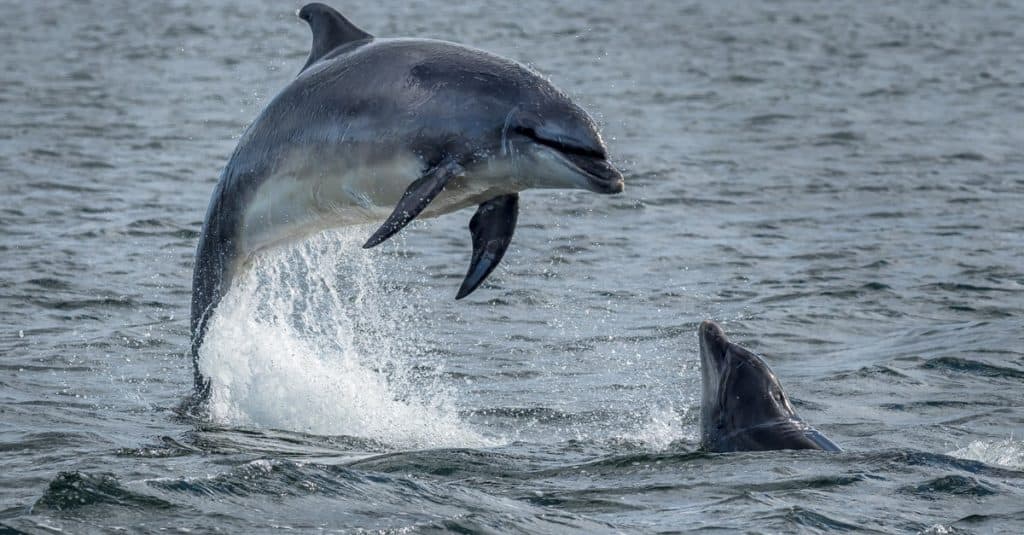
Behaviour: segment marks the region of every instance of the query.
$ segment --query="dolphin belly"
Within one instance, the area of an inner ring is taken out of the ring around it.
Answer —
[[[327,229],[383,222],[411,183],[421,175],[425,166],[423,161],[411,153],[396,151],[385,159],[356,155],[325,159],[315,151],[299,149],[292,152],[278,169],[261,180],[242,209],[239,233],[239,261],[243,261],[262,250],[284,243],[297,241]],[[468,169],[467,174],[449,182],[438,196],[423,212],[421,217],[435,217],[477,204],[494,197],[524,190],[508,178],[510,171],[504,166],[488,163]]]
[[[357,158],[335,158],[325,161],[312,151],[296,150],[287,158],[287,162],[262,179],[243,208],[238,239],[241,256],[248,257],[264,249],[283,242],[298,240],[329,228],[378,222],[384,219],[389,211],[388,203],[394,203],[405,189],[415,178],[422,164],[415,158],[396,155],[391,161],[381,165],[371,165]]]

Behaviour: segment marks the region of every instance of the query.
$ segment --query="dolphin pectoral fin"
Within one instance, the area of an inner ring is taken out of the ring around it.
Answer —
[[[473,241],[473,253],[471,263],[463,282],[455,299],[461,299],[474,291],[498,265],[510,243],[514,232],[518,214],[518,194],[510,194],[493,198],[484,203],[480,204],[469,225]]]
[[[381,226],[367,241],[363,246],[364,249],[372,248],[386,240],[399,231],[421,213],[425,208],[444,188],[448,181],[460,175],[463,171],[463,167],[453,160],[448,159],[427,171],[423,176],[412,183],[407,189],[391,214]]]

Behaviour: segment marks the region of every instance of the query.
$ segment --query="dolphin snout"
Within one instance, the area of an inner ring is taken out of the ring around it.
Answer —
[[[606,161],[603,164],[607,166],[608,170],[600,184],[604,188],[598,193],[613,194],[623,193],[624,189],[624,178],[620,171]]]
[[[724,332],[718,324],[710,320],[703,320],[699,327],[699,331],[701,339],[713,339],[717,338],[724,339],[725,335]]]
[[[698,329],[699,344],[702,363],[707,366],[713,363],[717,364],[725,358],[727,345],[728,341],[722,328],[717,324],[710,320],[705,320],[700,325]]]
[[[607,194],[618,194],[624,190],[624,177],[620,171],[605,159],[578,155],[567,155],[569,160],[586,175],[588,189],[596,193]]]

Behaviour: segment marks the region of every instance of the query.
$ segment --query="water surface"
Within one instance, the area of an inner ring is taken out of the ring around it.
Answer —
[[[330,232],[262,259],[221,311],[206,356],[219,381],[210,421],[180,419],[173,411],[192,386],[187,333],[193,251],[212,186],[244,127],[304,63],[311,37],[289,2],[3,2],[0,6],[0,459],[0,527],[30,532],[307,529],[508,532],[652,532],[697,530],[1018,533],[1024,528],[1024,146],[1024,8],[1013,2],[668,2],[644,1],[614,5],[526,0],[493,6],[429,1],[336,4],[356,23],[376,35],[443,38],[476,46],[528,63],[548,76],[600,119],[614,160],[627,171],[627,191],[613,198],[582,192],[525,192],[518,231],[502,265],[470,299],[453,301],[470,255],[469,210],[413,225],[376,251],[358,249],[369,227]],[[695,327],[704,318],[719,320],[734,339],[766,355],[805,418],[847,450],[843,453],[783,452],[714,455],[697,452],[699,374]]]

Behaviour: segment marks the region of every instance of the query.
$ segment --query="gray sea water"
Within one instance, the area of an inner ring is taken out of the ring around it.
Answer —
[[[304,63],[311,37],[293,2],[193,1],[0,1],[0,533],[300,530],[494,533],[740,531],[750,532],[1021,533],[1024,524],[1024,4],[1009,1],[545,2],[462,3],[433,1],[332,2],[356,23],[376,35],[442,38],[475,46],[533,65],[600,120],[614,160],[627,172],[627,190],[615,197],[568,191],[524,193],[515,242],[491,280],[465,301],[452,299],[470,258],[469,210],[412,225],[376,251],[358,249],[372,228],[340,229],[265,256],[223,305],[204,356],[217,382],[209,420],[188,420],[174,410],[192,387],[187,333],[193,253],[209,195],[242,130]],[[714,454],[698,452],[699,370],[695,326],[706,317],[721,322],[733,339],[765,355],[805,418],[846,449],[844,453],[785,452]]]

